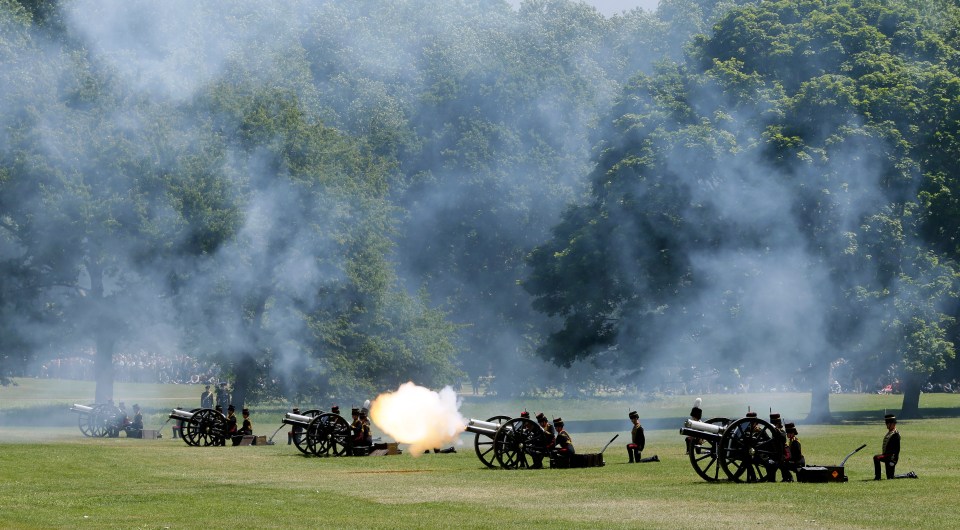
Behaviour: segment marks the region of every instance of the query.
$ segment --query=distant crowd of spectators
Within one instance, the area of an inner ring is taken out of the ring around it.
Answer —
[[[114,380],[118,382],[187,384],[216,383],[220,374],[220,367],[214,363],[203,362],[186,355],[169,356],[143,351],[132,353],[116,353],[113,358]],[[52,359],[36,368],[32,376],[42,378],[82,380],[94,380],[94,361],[93,352]]]

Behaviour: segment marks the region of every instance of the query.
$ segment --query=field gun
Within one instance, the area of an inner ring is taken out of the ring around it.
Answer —
[[[188,446],[218,446],[225,445],[227,424],[227,419],[222,413],[212,409],[193,409],[189,411],[174,408],[168,418],[182,423],[181,437]]]
[[[692,439],[693,443],[688,444],[688,451],[691,464],[700,477],[708,481],[717,481],[723,478],[736,482],[761,482],[774,480],[775,474],[783,459],[785,436],[772,424],[759,418],[750,416],[731,421],[726,418],[713,418],[704,422],[691,419],[686,420],[679,434]],[[720,476],[721,469],[726,477]]]
[[[506,416],[495,416],[486,420],[470,419],[465,427],[465,431],[475,434],[474,445],[477,456],[487,467],[494,468],[496,463],[503,469],[537,468],[539,463],[545,458],[549,459],[551,467],[595,467],[604,466],[602,452],[598,454],[579,454],[558,458],[553,450],[551,436],[536,422],[527,417],[513,418]]]
[[[83,435],[89,437],[107,437],[121,427],[123,413],[119,408],[110,403],[89,405],[73,404],[69,410],[78,414],[78,425]]]

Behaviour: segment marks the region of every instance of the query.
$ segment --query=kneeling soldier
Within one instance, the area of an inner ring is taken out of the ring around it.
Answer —
[[[632,443],[627,444],[629,463],[659,462],[659,459],[657,455],[643,459],[641,458],[641,454],[645,446],[645,437],[643,428],[639,421],[639,414],[635,411],[631,411],[628,416],[633,423],[633,427],[631,433]]]

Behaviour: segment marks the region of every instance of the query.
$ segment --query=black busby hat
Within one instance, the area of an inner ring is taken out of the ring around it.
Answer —
[[[639,415],[637,411],[631,411],[628,415],[629,419],[639,419]]]
[[[529,418],[530,416],[529,412],[525,410],[520,414],[521,419],[522,418]]]
[[[292,410],[293,413],[298,414],[300,413],[300,409],[298,407],[294,407]]]
[[[896,418],[894,414],[886,414],[884,418],[885,419],[885,423],[896,423]]]
[[[358,408],[352,408],[351,415],[359,416],[360,412],[360,409]]]
[[[555,425],[562,426],[564,425],[563,419],[559,417],[553,419],[553,422]]]
[[[536,418],[540,423],[547,422],[548,422],[548,419],[543,412],[539,412],[536,416]]]
[[[242,409],[242,414],[245,415],[249,415],[249,409],[245,408]]]
[[[231,403],[228,407],[228,411],[231,412],[235,411],[235,406],[232,404]]]
[[[785,432],[796,435],[798,432],[795,426],[795,423],[791,422],[785,425]]]
[[[331,409],[331,412],[334,414],[340,414],[340,409],[338,405],[333,405]]]
[[[771,413],[770,416],[770,422],[775,425],[779,427],[780,426],[782,426],[782,422],[781,415],[778,413]]]
[[[747,413],[746,412],[746,417],[749,418],[757,418],[757,413],[752,411]]]

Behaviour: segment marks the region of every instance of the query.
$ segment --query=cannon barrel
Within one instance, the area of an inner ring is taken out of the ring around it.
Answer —
[[[69,410],[78,413],[85,414],[89,414],[93,412],[93,407],[83,405],[79,404],[73,404]]]
[[[476,419],[470,419],[465,427],[465,431],[477,434],[485,435],[492,438],[496,435],[496,433],[500,427],[500,424]]]
[[[282,423],[290,425],[297,425],[305,427],[309,426],[312,421],[314,417],[297,414],[288,412],[289,413],[285,413]]]
[[[173,419],[185,421],[189,421],[193,419],[194,413],[180,409],[173,409],[168,418]]]
[[[704,433],[717,434],[723,434],[725,427],[723,426],[689,419],[684,422],[684,428]]]

